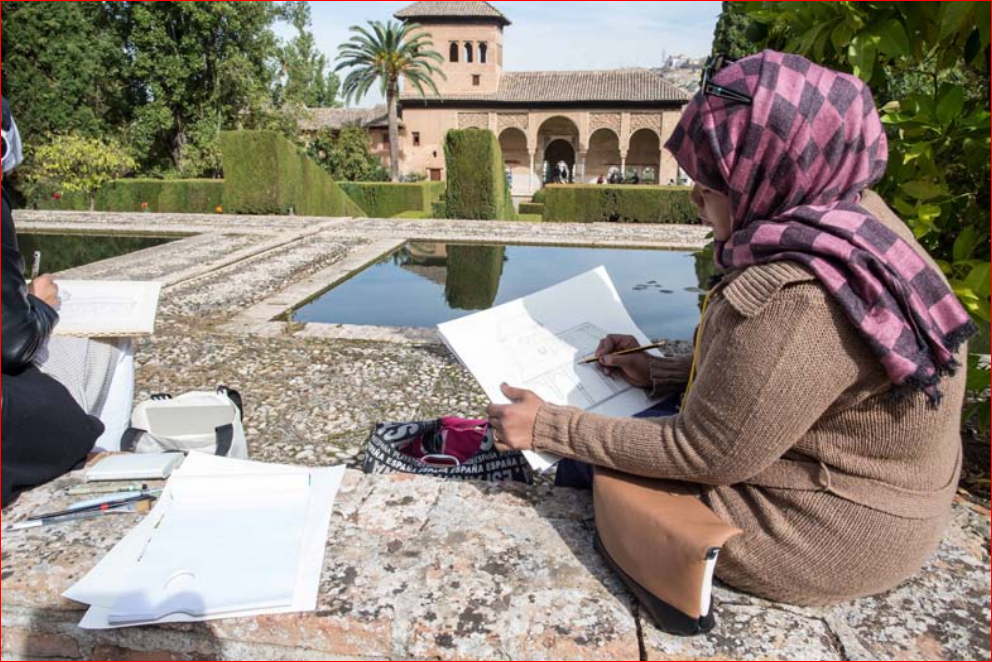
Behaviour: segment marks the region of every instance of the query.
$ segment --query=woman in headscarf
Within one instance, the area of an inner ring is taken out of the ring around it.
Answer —
[[[695,359],[652,359],[644,355],[610,356],[637,343],[631,338],[610,336],[599,346],[600,365],[659,396],[688,390],[679,415],[660,419],[612,419],[542,402],[535,394],[505,387],[514,405],[490,407],[491,419],[503,447],[543,451],[638,476],[696,484],[702,499],[722,518],[745,532],[725,546],[716,575],[736,588],[778,601],[819,606],[886,591],[913,575],[935,551],[947,525],[961,467],[960,418],[965,389],[965,342],[976,330],[937,267],[898,218],[869,189],[883,177],[887,159],[887,141],[870,91],[859,79],[815,65],[801,57],[769,51],[735,62],[714,62],[666,146],[696,185],[692,196],[702,219],[713,227],[722,281],[711,291],[696,340]]]
[[[133,387],[133,358],[129,341],[101,342],[80,338],[51,337],[58,322],[58,287],[51,275],[42,275],[27,283],[7,191],[2,189],[2,434],[3,446],[2,503],[5,508],[20,492],[58,477],[82,462],[94,447],[110,451],[119,448],[120,438],[129,421]],[[22,160],[21,140],[8,101],[2,98],[2,173],[5,178]]]

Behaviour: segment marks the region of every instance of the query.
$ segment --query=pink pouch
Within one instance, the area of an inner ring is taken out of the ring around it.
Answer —
[[[402,452],[407,455],[428,464],[452,465],[457,466],[465,463],[482,451],[492,450],[492,443],[488,430],[487,420],[473,420],[450,417],[443,417],[438,428],[421,436],[405,447]]]

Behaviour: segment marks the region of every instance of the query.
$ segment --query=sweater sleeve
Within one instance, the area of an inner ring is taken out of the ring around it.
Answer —
[[[650,357],[649,362],[649,373],[651,381],[651,388],[650,393],[652,397],[659,398],[682,392],[687,385],[690,376],[693,359],[692,354],[685,354],[667,358]]]
[[[781,290],[764,310],[752,317],[743,316],[723,300],[712,320],[715,329],[707,335],[708,351],[698,367],[696,382],[680,415],[659,419],[613,419],[565,407],[545,405],[536,418],[534,449],[641,476],[716,485],[738,484],[761,473],[795,445],[845,390],[858,381],[859,369],[851,343],[862,341],[844,330],[849,323],[838,306],[826,300],[827,295],[818,285],[802,284]]]

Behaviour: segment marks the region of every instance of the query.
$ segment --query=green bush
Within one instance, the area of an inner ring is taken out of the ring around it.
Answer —
[[[448,177],[446,200],[447,218],[479,220],[512,220],[516,218],[505,175],[501,150],[497,138],[492,132],[478,129],[450,130],[445,138],[445,154]]]
[[[221,132],[220,140],[224,163],[225,182],[223,198],[225,212],[248,214],[288,214],[291,210],[297,215],[320,216],[365,216],[363,210],[347,196],[338,184],[327,173],[279,133],[265,131]]]
[[[500,220],[511,220],[509,221],[519,220],[518,215],[516,212],[510,187],[506,185],[506,180],[501,178],[501,182],[503,189],[503,201],[502,210],[500,213]],[[502,155],[500,154],[499,158],[502,163]]]
[[[125,179],[109,182],[96,193],[96,209],[100,211],[119,212],[143,212],[147,203],[147,212],[160,213],[196,213],[201,214],[214,213],[217,206],[223,203],[224,180],[171,180],[149,179]],[[49,195],[35,203],[39,209],[84,211],[89,209],[88,195],[84,193],[64,193],[57,199]]]
[[[36,195],[32,195],[28,201],[28,207],[41,210],[74,211],[89,211],[89,196],[84,193],[77,193],[55,192],[48,190],[40,190]]]
[[[407,212],[415,212],[422,213],[424,218],[429,217],[432,211],[432,205],[444,191],[444,182],[397,183],[361,182],[340,182],[339,184],[346,194],[364,210],[368,216],[376,218],[391,218]]]
[[[224,185],[223,180],[117,180],[102,188],[97,195],[97,208],[106,211],[142,211],[145,202],[149,212],[166,213],[213,213],[216,207],[222,204]]]
[[[214,213],[217,208],[223,205],[224,180],[176,180],[163,182],[158,205],[158,211],[162,213]]]
[[[446,203],[444,200],[441,200],[432,204],[431,217],[435,219],[443,219],[447,218]]]
[[[518,209],[518,213],[522,215],[543,215],[545,210],[545,205],[541,203],[521,203]]]
[[[96,195],[105,185],[134,171],[137,163],[117,141],[107,141],[75,134],[54,136],[33,150],[31,167],[27,171],[27,181],[37,186],[51,186],[68,193],[87,193],[90,201],[89,209],[96,210]]]
[[[532,198],[532,203],[539,204],[544,204],[546,201],[546,194],[544,189],[541,189],[534,194]]]
[[[685,187],[573,185],[553,185],[546,188],[546,200],[544,214],[544,222],[608,222],[676,224],[699,224],[698,216],[690,197],[690,189]]]

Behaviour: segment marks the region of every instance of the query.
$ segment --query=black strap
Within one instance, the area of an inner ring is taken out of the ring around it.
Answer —
[[[232,424],[228,424],[221,427],[216,428],[216,455],[222,457],[227,457],[230,453],[233,444],[234,436],[234,428]]]
[[[120,448],[122,452],[131,453],[135,452],[138,440],[147,432],[133,427],[129,427],[122,435]]]

